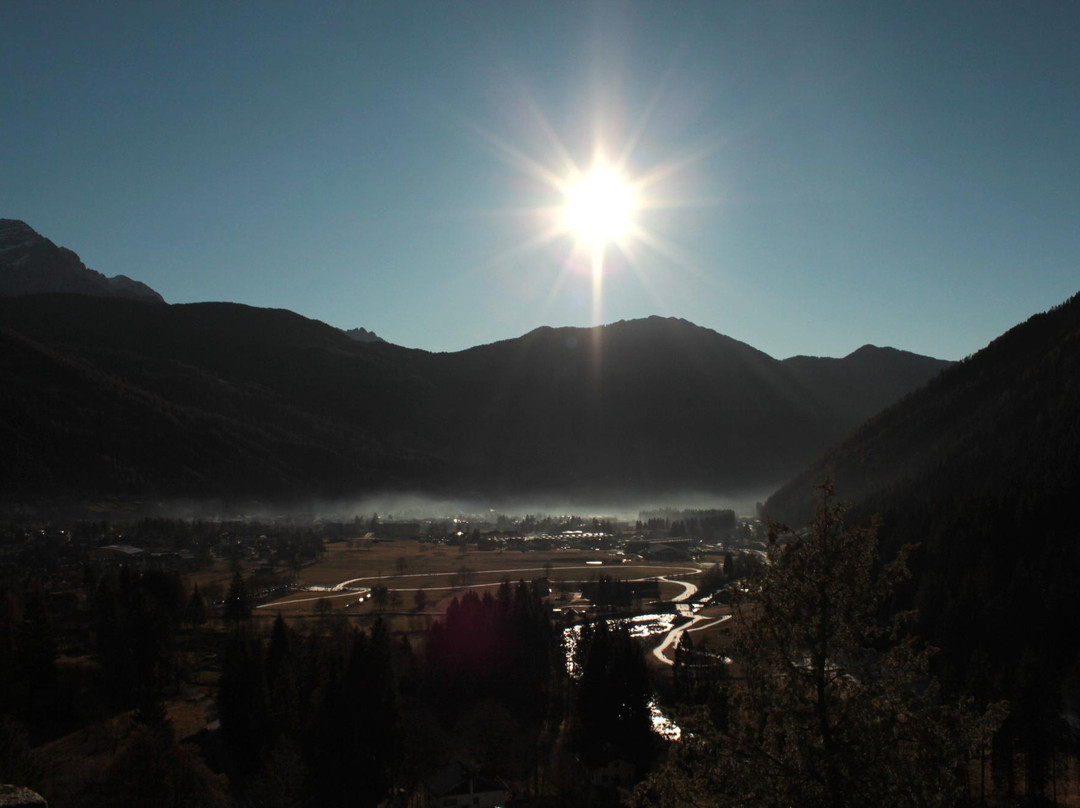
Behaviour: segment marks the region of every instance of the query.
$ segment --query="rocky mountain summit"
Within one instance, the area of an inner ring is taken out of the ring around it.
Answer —
[[[360,342],[386,342],[374,332],[361,327],[356,328],[345,330],[345,334],[355,341]]]
[[[9,297],[48,293],[70,293],[104,297],[117,297],[164,303],[162,296],[145,284],[123,275],[109,277],[87,267],[73,251],[60,247],[38,233],[23,221],[12,219],[0,219],[0,295]]]

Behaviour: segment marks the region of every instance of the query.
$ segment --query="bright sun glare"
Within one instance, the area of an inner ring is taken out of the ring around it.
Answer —
[[[575,273],[591,275],[592,323],[602,322],[604,276],[618,271],[612,267],[631,267],[648,284],[641,256],[645,250],[694,270],[674,246],[669,243],[645,221],[654,211],[701,204],[671,192],[670,186],[674,178],[711,152],[714,145],[676,154],[641,173],[632,172],[630,158],[656,106],[651,104],[624,143],[594,137],[592,166],[582,166],[573,157],[546,117],[533,103],[526,104],[537,130],[544,136],[554,159],[541,161],[475,124],[470,127],[493,147],[498,155],[537,181],[547,204],[523,209],[540,225],[535,235],[489,262],[495,265],[511,256],[562,243],[568,247],[549,299],[553,300],[561,285]],[[618,263],[612,260],[616,252],[622,256]]]
[[[580,241],[590,246],[594,252],[603,250],[607,244],[624,244],[634,229],[634,218],[638,208],[637,191],[619,171],[599,162],[592,169],[578,177],[565,189],[565,200],[562,210],[562,227]]]

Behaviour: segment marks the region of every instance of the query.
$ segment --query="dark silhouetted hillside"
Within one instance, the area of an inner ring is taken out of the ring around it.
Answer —
[[[765,506],[768,513],[795,526],[805,521],[812,507],[812,485],[831,474],[839,497],[855,502],[851,517],[858,522],[880,515],[883,544],[889,552],[904,544],[918,545],[911,561],[914,576],[908,596],[919,612],[924,634],[942,650],[937,662],[948,686],[982,699],[1007,698],[1012,704],[1010,716],[996,743],[997,776],[1009,779],[1015,752],[1022,751],[1029,796],[1046,793],[1052,756],[1063,750],[1080,714],[1080,547],[1076,524],[1080,465],[1080,295],[1016,327],[876,417],[776,493]]]
[[[268,499],[344,495],[383,489],[491,497],[539,494],[572,497],[651,497],[662,493],[761,491],[788,476],[886,403],[929,379],[946,363],[893,350],[866,347],[843,359],[797,358],[781,362],[738,341],[682,320],[655,317],[594,328],[541,328],[521,337],[446,355],[410,350],[285,312],[224,303],[173,305],[92,293],[80,293],[0,296],[0,327],[10,348],[4,358],[0,426],[9,436],[3,489],[13,495],[240,496]],[[103,277],[20,222],[4,220],[2,261],[28,278],[72,277],[89,283]]]
[[[730,490],[763,485],[782,478],[784,471],[843,437],[857,423],[891,400],[893,355],[883,354],[882,365],[869,374],[849,365],[848,360],[804,360],[797,371],[750,346],[683,320],[654,317],[592,329],[540,328],[518,339],[482,346],[447,357],[454,377],[471,380],[456,402],[469,404],[462,411],[462,475],[480,484],[492,464],[505,470],[494,482],[513,479],[526,486],[542,489],[590,489],[600,493],[625,491]],[[814,368],[823,368],[844,379],[852,401],[821,395]],[[924,357],[921,378],[908,378],[904,391],[934,375],[942,363]]]
[[[876,416],[778,491],[767,503],[769,515],[794,525],[806,521],[813,510],[813,484],[831,473],[839,496],[865,507],[874,500],[890,501],[894,492],[924,488],[946,498],[971,495],[975,491],[998,485],[1004,497],[1009,489],[1023,490],[1030,475],[1056,479],[1077,465],[1067,463],[1077,447],[1075,409],[1069,409],[1077,400],[1080,302],[1075,298],[1014,328],[965,361],[951,367],[923,387]]]
[[[685,321],[655,318],[592,329],[539,329],[523,337],[451,354],[433,354],[381,343],[359,343],[337,329],[289,312],[226,304],[161,305],[69,295],[46,295],[0,300],[0,325],[24,345],[22,365],[7,369],[22,392],[5,404],[5,423],[22,423],[12,454],[31,471],[12,479],[13,490],[48,492],[60,483],[49,469],[56,445],[67,445],[75,458],[62,478],[71,490],[194,495],[336,495],[388,487],[456,494],[636,495],[687,490],[716,491],[768,486],[840,438],[854,423],[807,394],[813,373],[793,377],[786,365],[748,346]],[[31,357],[44,368],[60,362],[69,374],[52,388],[43,383]],[[870,405],[881,394],[876,380],[861,387],[853,377],[849,384]],[[926,377],[936,371],[937,361],[926,360]]]
[[[835,413],[840,424],[860,423],[896,401],[905,394],[921,386],[935,372],[950,366],[951,362],[933,359],[893,348],[865,345],[842,359],[799,356],[782,361],[802,386],[808,399],[817,403],[825,411]]]
[[[425,477],[423,453],[401,430],[423,427],[423,415],[410,412],[413,394],[423,383],[401,378],[395,364],[349,354],[355,344],[337,330],[290,313],[222,304],[168,306],[66,295],[0,300],[2,318],[4,399],[0,407],[0,427],[9,432],[4,492],[45,495],[62,493],[140,496],[256,496],[267,499],[348,493],[385,484],[414,484]]]
[[[201,408],[164,400],[157,394],[5,331],[0,336],[6,352],[1,363],[6,390],[0,409],[0,431],[4,432],[5,460],[0,477],[5,497],[16,499],[64,495],[130,498],[165,497],[248,497],[266,500],[289,500],[302,495],[348,493],[397,478],[394,470],[404,461],[396,452],[391,459],[363,430],[292,410],[255,392],[226,391],[213,407]],[[193,369],[169,380],[170,386],[186,385],[194,396],[215,386],[225,388],[229,384]]]

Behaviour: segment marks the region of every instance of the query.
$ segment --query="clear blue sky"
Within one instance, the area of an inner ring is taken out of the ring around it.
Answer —
[[[363,326],[400,345],[449,351],[519,335],[539,325],[586,325],[658,314],[683,317],[782,357],[801,353],[840,356],[870,342],[957,360],[1012,326],[1080,291],[1080,2],[919,2],[491,3],[62,2],[9,0],[0,11],[0,216],[23,220],[106,275],[125,274],[156,288],[170,302],[222,300],[289,309],[343,328]],[[611,153],[626,154],[628,176],[661,178],[642,192],[654,206],[637,214],[643,233],[627,255],[609,249],[598,316],[594,309],[592,278],[571,256],[569,237],[543,240],[537,209],[559,199],[527,166],[562,170],[560,152],[585,167],[600,138]]]

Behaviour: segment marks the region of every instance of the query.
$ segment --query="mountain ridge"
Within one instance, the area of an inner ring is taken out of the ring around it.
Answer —
[[[450,353],[435,353],[369,340],[290,311],[223,302],[168,305],[130,297],[53,293],[0,298],[0,327],[21,346],[21,362],[4,366],[20,396],[0,400],[0,422],[26,424],[3,490],[45,495],[56,477],[40,460],[67,442],[74,461],[65,465],[65,488],[87,494],[212,496],[219,493],[281,497],[346,495],[351,492],[393,488],[482,497],[529,493],[581,496],[647,496],[661,492],[768,490],[894,398],[934,376],[947,362],[884,349],[860,349],[844,359],[778,360],[752,346],[681,318],[655,316],[589,328],[542,326],[518,337]],[[9,224],[7,252],[31,269],[56,257],[58,249],[22,223]],[[117,437],[91,434],[88,409]],[[21,250],[25,241],[39,246],[37,252]],[[119,423],[111,412],[128,413]]]
[[[14,296],[58,292],[127,298],[163,303],[161,295],[145,284],[123,275],[109,277],[85,266],[77,254],[67,248],[59,247],[22,221],[13,219],[0,219],[0,296]]]
[[[1030,389],[1016,380],[1039,380],[1048,389],[1047,398],[1050,402],[1072,396],[1069,381],[1076,371],[1048,370],[1047,363],[1066,362],[1080,340],[1080,294],[1047,311],[1037,314],[991,341],[985,348],[953,366],[869,420],[828,453],[817,459],[770,498],[766,506],[772,515],[794,524],[806,520],[813,509],[805,494],[814,481],[832,475],[840,496],[861,503],[888,489],[894,489],[923,474],[930,473],[944,458],[976,450],[968,447],[1001,432],[1006,424],[1022,421],[1022,417],[1005,406],[1037,412],[1036,402],[1029,401]],[[1042,418],[1049,426],[1054,422],[1044,413]]]
[[[242,455],[276,457],[270,468],[296,467],[278,477],[293,480],[294,493],[343,494],[352,489],[394,486],[458,494],[513,494],[527,491],[597,493],[722,489],[747,484],[761,487],[844,435],[849,417],[806,405],[806,378],[793,378],[782,362],[724,335],[674,319],[655,318],[594,329],[538,329],[521,337],[446,355],[386,344],[357,342],[336,328],[292,312],[225,303],[146,305],[138,301],[63,294],[0,299],[0,326],[107,380],[106,390],[143,390],[164,410],[200,414],[199,424],[244,423],[240,434],[253,443]],[[147,480],[147,490],[168,491],[171,477],[158,467],[191,467],[183,457],[149,459],[135,452],[127,478]],[[219,459],[190,477],[184,495],[235,488]],[[855,408],[870,413],[888,393],[872,382],[860,386],[854,369],[850,385],[862,391]],[[191,447],[208,442],[207,457],[218,457],[218,439],[201,433],[186,436]],[[56,443],[47,423],[36,419],[37,440],[45,446]],[[333,457],[333,474],[312,467],[311,457]],[[85,420],[74,404],[67,419],[79,424]],[[281,496],[284,483],[267,487],[266,496]],[[925,377],[937,372],[938,360],[926,360]],[[105,452],[101,441],[89,441],[87,452]],[[255,448],[259,431],[269,436],[267,446]],[[26,439],[22,451],[33,456],[34,438]],[[137,493],[119,474],[115,485]],[[292,444],[272,436],[291,435]]]

